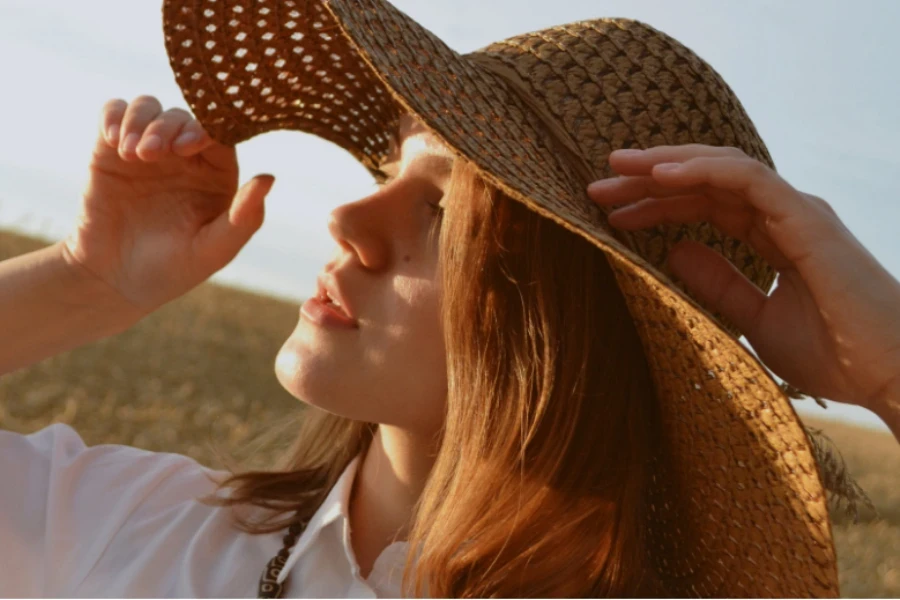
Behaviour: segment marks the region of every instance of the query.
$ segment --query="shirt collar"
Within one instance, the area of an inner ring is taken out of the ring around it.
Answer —
[[[291,551],[281,571],[277,580],[280,583],[284,581],[299,558],[317,538],[322,529],[342,517],[344,521],[349,520],[349,501],[353,483],[361,458],[358,454],[347,466],[321,505],[309,522],[305,530]],[[356,570],[356,563],[351,550],[345,540],[345,552],[352,567]]]
[[[338,530],[345,556],[353,577],[360,579],[359,567],[352,549],[349,533],[349,501],[354,481],[357,474],[361,459],[359,454],[347,466],[319,508],[311,519],[306,529],[290,553],[277,579],[282,584],[298,560],[317,540],[323,531],[334,523]],[[398,541],[388,545],[376,560],[372,570],[365,582],[378,597],[401,597],[400,580],[407,553],[408,541]]]

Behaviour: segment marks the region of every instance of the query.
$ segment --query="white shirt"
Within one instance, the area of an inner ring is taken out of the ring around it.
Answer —
[[[229,522],[228,508],[208,506],[194,500],[217,489],[207,475],[222,476],[183,455],[147,451],[123,445],[86,446],[80,436],[68,425],[54,424],[27,436],[0,430],[0,597],[256,597],[262,569],[282,546],[283,532],[253,536],[237,529]],[[399,541],[387,547],[376,561],[368,579],[362,579],[349,540],[348,499],[360,457],[350,463],[297,542],[281,575],[291,575],[283,596],[350,598],[398,597],[408,543]]]

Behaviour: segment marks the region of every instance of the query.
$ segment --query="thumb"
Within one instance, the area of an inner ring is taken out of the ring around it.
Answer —
[[[734,265],[723,256],[707,246],[697,242],[685,240],[677,244],[670,250],[668,263],[671,270],[704,305],[728,318],[748,338],[752,337],[758,327],[758,317],[762,310],[767,299],[766,295],[743,275]]]
[[[274,183],[274,176],[266,174],[256,176],[239,188],[232,202],[229,210],[222,213],[201,231],[195,243],[196,254],[207,262],[214,272],[221,269],[233,260],[250,239],[263,224],[265,211],[264,202]]]

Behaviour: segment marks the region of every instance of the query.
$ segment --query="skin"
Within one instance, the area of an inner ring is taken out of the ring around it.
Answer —
[[[674,274],[741,328],[762,359],[781,377],[812,394],[864,406],[882,417],[900,439],[900,286],[852,235],[823,200],[798,191],[769,169],[736,150],[693,145],[613,153],[609,162],[621,176],[590,185],[588,194],[598,204],[630,205],[610,215],[611,225],[628,229],[661,223],[705,220],[755,246],[780,272],[779,286],[766,298],[716,254],[689,242],[678,246],[669,257]],[[328,225],[339,246],[327,268],[335,270],[361,323],[358,330],[328,330],[300,321],[276,360],[276,377],[290,392],[307,403],[353,418],[382,423],[354,487],[351,508],[352,543],[364,576],[393,536],[404,537],[410,512],[430,470],[434,435],[440,427],[446,391],[445,367],[438,319],[437,248],[425,236],[434,216],[430,205],[442,197],[448,169],[446,152],[408,119],[389,167],[394,180],[372,195],[336,209]],[[163,111],[157,99],[143,95],[130,103],[117,99],[105,104],[78,227],[60,246],[69,276],[90,283],[91,302],[113,307],[120,330],[196,286],[230,262],[264,222],[264,200],[275,178],[259,174],[239,188],[236,150],[213,141],[187,112],[177,109]],[[183,145],[174,140],[185,131],[197,136]]]

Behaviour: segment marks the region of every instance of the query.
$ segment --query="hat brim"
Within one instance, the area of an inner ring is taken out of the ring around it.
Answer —
[[[653,493],[654,542],[667,561],[657,565],[672,594],[712,596],[837,596],[839,592],[835,553],[825,495],[809,441],[791,403],[762,364],[665,275],[623,244],[609,231],[573,169],[559,155],[539,119],[501,79],[455,51],[389,3],[379,0],[341,0],[253,4],[249,0],[221,1],[214,4],[167,0],[164,6],[166,45],[176,77],[193,112],[213,138],[231,145],[270,130],[291,129],[313,133],[344,147],[376,175],[387,152],[390,130],[403,112],[414,115],[455,153],[474,164],[487,181],[548,219],[594,243],[608,258],[639,332],[658,396],[666,457]],[[247,37],[274,30],[274,36],[246,42]]]

